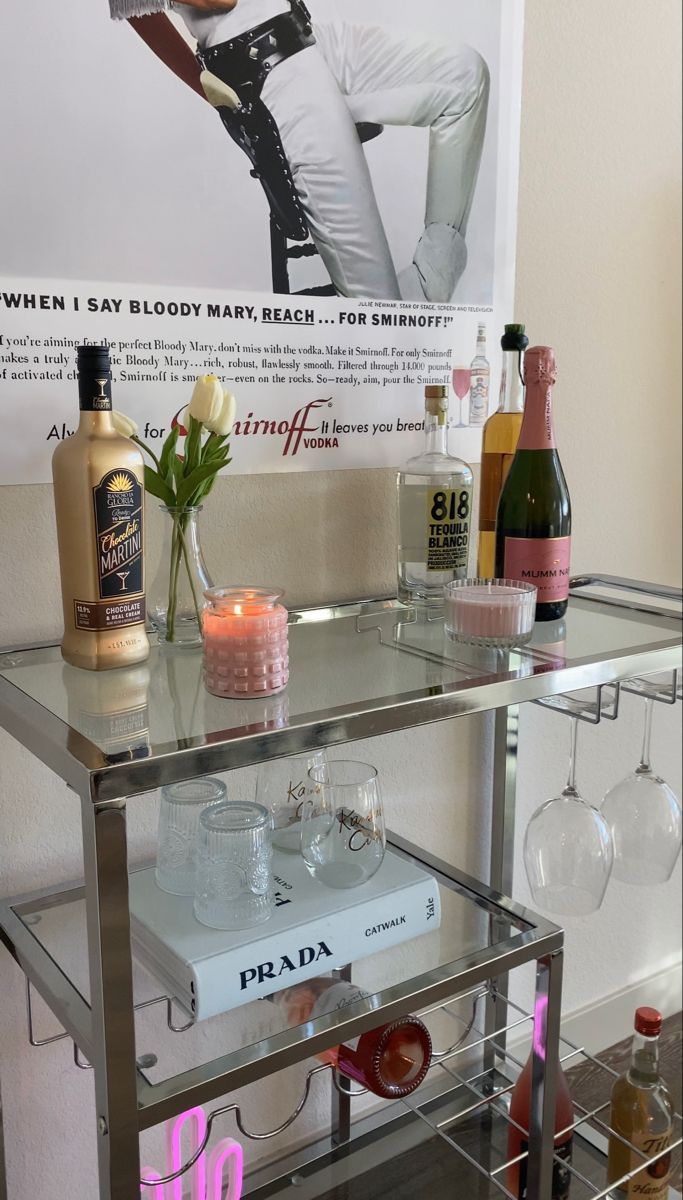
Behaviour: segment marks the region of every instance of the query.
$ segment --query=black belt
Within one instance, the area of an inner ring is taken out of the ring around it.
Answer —
[[[225,128],[251,161],[253,175],[260,180],[269,201],[272,218],[282,233],[293,240],[304,241],[308,238],[308,225],[301,205],[275,120],[260,97],[268,76],[277,65],[302,50],[315,45],[310,16],[302,0],[290,0],[292,12],[280,15],[231,40],[197,53],[199,64],[234,89],[239,97],[242,106],[236,110],[221,106],[218,111]]]
[[[279,15],[248,32],[233,39],[202,51],[198,56],[202,65],[236,90],[245,106],[250,104],[254,96],[259,96],[268,75],[277,65],[316,42],[308,11],[300,0],[296,0],[292,12]]]

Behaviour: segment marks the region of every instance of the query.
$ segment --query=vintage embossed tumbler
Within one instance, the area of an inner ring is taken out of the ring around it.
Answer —
[[[206,809],[200,816],[194,906],[194,914],[199,922],[213,928],[232,930],[246,929],[266,921],[272,916],[274,901],[272,882],[272,817],[261,805],[244,802],[225,802]]]
[[[319,881],[329,887],[344,889],[359,886],[371,878],[381,866],[386,850],[386,836],[382,802],[376,768],[367,764],[350,761],[335,761],[311,768],[309,772],[313,793],[303,807],[301,842],[303,858],[310,873]]]
[[[287,609],[279,603],[283,592],[263,588],[230,587],[209,589],[205,593],[207,604],[203,620],[204,648],[204,679],[207,690],[214,695],[229,698],[243,698],[268,696],[282,691],[287,685],[289,674]]]

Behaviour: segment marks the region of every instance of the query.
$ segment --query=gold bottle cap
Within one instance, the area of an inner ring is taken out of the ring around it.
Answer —
[[[430,385],[425,388],[425,409],[430,415],[443,418],[448,409],[449,394],[448,387],[444,385]]]

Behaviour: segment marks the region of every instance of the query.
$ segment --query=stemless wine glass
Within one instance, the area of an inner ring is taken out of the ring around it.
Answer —
[[[524,860],[529,883],[535,903],[548,912],[572,916],[584,916],[596,911],[602,903],[612,873],[614,853],[611,831],[600,811],[581,797],[576,786],[576,758],[578,722],[576,717],[571,717],[571,744],[568,782],[561,795],[548,801],[540,807],[529,822],[524,843]]]
[[[457,427],[465,427],[465,423],[463,420],[463,401],[470,391],[471,385],[471,368],[458,366],[453,371],[453,390],[458,397],[460,402],[459,419]]]
[[[273,845],[282,850],[292,853],[301,853],[301,820],[304,804],[313,795],[314,787],[308,775],[311,769],[324,767],[327,760],[325,751],[321,750],[306,756],[271,761],[260,764],[258,771],[256,793],[256,801],[270,811],[273,819]]]
[[[612,832],[615,849],[614,875],[621,881],[641,886],[654,885],[666,882],[672,875],[681,849],[682,833],[682,818],[680,802],[668,784],[653,771],[651,764],[651,742],[654,701],[648,698],[646,702],[646,717],[641,761],[636,770],[606,793],[602,806],[602,813]]]
[[[343,889],[359,886],[371,878],[381,866],[386,850],[386,836],[382,804],[377,772],[373,766],[353,761],[334,761],[311,769],[308,774],[314,793],[306,802],[302,811],[301,847],[304,860],[311,875],[328,887]]]

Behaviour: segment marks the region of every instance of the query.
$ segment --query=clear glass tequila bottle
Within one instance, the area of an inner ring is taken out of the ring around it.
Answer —
[[[473,475],[469,465],[448,453],[448,389],[444,386],[430,386],[425,389],[425,446],[422,454],[409,460],[398,476],[398,596],[402,602],[424,606],[444,604],[443,585],[467,575],[471,527]]]

